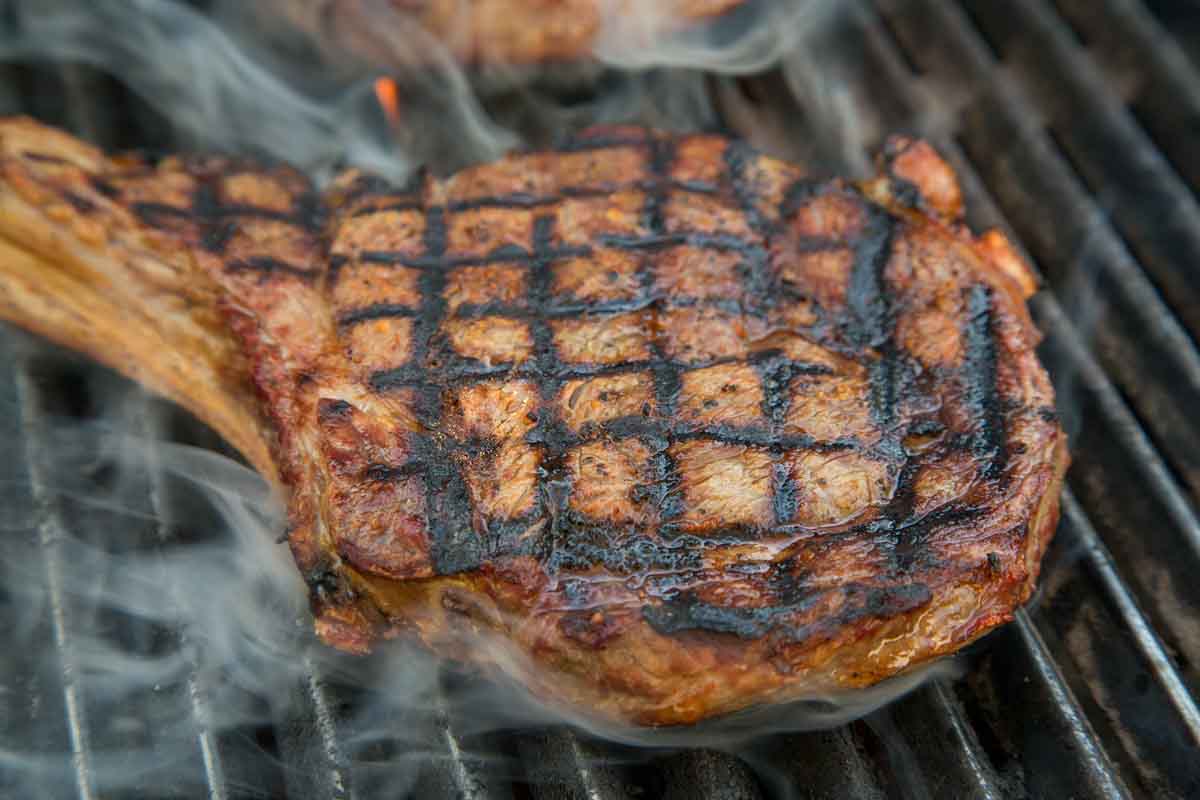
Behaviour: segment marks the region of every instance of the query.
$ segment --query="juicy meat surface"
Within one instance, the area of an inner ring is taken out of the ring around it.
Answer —
[[[410,50],[419,51],[427,37],[461,61],[482,66],[510,65],[523,66],[590,60],[605,36],[621,47],[654,46],[656,38],[717,21],[745,4],[748,0],[471,0],[385,0],[384,4],[356,0],[276,0],[268,7],[314,35],[337,38],[357,57],[372,58],[382,64],[415,57]],[[401,41],[405,52],[398,52],[397,39]]]
[[[226,158],[111,158],[60,132],[18,118],[0,124],[0,316],[91,354],[181,402],[224,435],[287,494],[291,552],[310,587],[318,634],[335,647],[364,652],[385,636],[415,634],[438,652],[504,670],[538,695],[610,719],[646,724],[681,724],[760,703],[867,685],[961,647],[1007,619],[1031,592],[1056,519],[1067,450],[1024,300],[1035,289],[1030,271],[999,232],[975,237],[963,226],[956,176],[924,142],[894,138],[881,156],[879,177],[862,183],[809,181],[800,170],[716,135],[675,136],[626,127],[590,130],[552,152],[521,153],[438,180],[426,175],[401,188],[349,171],[322,193],[293,171]]]

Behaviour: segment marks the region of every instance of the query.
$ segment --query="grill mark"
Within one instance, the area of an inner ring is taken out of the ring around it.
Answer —
[[[565,558],[566,549],[577,537],[565,528],[570,490],[566,459],[569,448],[576,443],[559,417],[556,400],[562,380],[554,378],[565,371],[565,366],[558,357],[553,341],[553,334],[545,318],[552,293],[551,266],[555,258],[552,244],[557,217],[539,214],[534,220],[532,241],[535,254],[528,283],[528,305],[534,317],[531,323],[534,345],[533,367],[542,377],[535,381],[539,391],[539,405],[536,425],[527,438],[528,443],[541,446],[541,457],[538,473],[537,490],[538,494],[537,507],[542,511],[545,527],[533,546],[548,569],[553,570],[553,558]]]
[[[778,211],[780,219],[785,220],[793,216],[806,201],[821,194],[828,188],[829,184],[807,178],[799,178],[789,186],[780,202]]]
[[[294,210],[291,219],[300,227],[311,233],[318,233],[323,229],[327,218],[327,213],[319,193],[310,188],[296,196],[293,202]]]
[[[130,207],[132,212],[145,224],[152,228],[161,229],[170,227],[163,223],[165,219],[194,219],[194,213],[189,209],[176,207],[168,204],[153,202],[135,202]]]
[[[633,373],[650,373],[653,379],[656,368],[674,373],[686,369],[697,369],[728,364],[758,363],[760,356],[755,354],[748,358],[733,356],[693,362],[647,360],[614,364],[565,364],[553,361],[549,372],[533,359],[522,364],[495,368],[515,378],[544,379],[564,379],[619,375]],[[465,380],[473,380],[479,377],[479,371],[471,367],[473,359],[461,358],[458,362],[439,369],[435,377],[410,365],[377,371],[369,379],[374,389],[381,391],[408,386],[426,386],[439,388],[460,385]],[[826,365],[789,361],[792,376],[803,374],[816,375],[833,374]],[[665,403],[672,410],[679,385],[671,383],[663,383],[661,396],[655,392],[661,409]]]
[[[552,341],[539,342],[538,328],[534,328],[535,350],[530,362],[517,368],[499,367],[507,375],[532,377],[541,390],[542,400],[535,431],[528,443],[563,452],[567,447],[595,436],[634,437],[648,441],[664,457],[667,440],[701,438],[771,448],[773,453],[792,448],[865,448],[858,441],[816,442],[806,437],[781,437],[762,429],[683,427],[669,423],[677,399],[679,370],[719,363],[745,363],[741,358],[718,359],[707,363],[687,364],[666,361],[656,346],[652,361],[610,366],[591,365],[563,366],[553,354]],[[612,535],[619,527],[609,524],[592,524],[592,534],[608,536],[606,546],[588,542],[576,547],[575,536],[590,528],[565,507],[569,487],[548,469],[537,487],[540,494],[545,490],[544,507],[519,519],[490,524],[487,537],[475,535],[469,526],[470,504],[461,476],[452,465],[450,470],[430,473],[440,477],[458,497],[430,517],[442,518],[459,508],[466,509],[468,524],[449,534],[460,533],[461,543],[441,543],[442,551],[463,548],[461,553],[447,552],[435,564],[458,565],[455,569],[474,569],[485,558],[526,548],[563,569],[600,565],[614,570],[638,540],[655,544],[654,536],[613,540]],[[439,274],[449,267],[482,263],[522,262],[530,268],[530,309],[516,309],[497,304],[462,307],[455,312],[467,317],[494,314],[533,319],[546,335],[546,318],[569,317],[602,310],[613,312],[637,310],[669,300],[641,299],[636,306],[594,304],[550,305],[549,266],[554,258],[591,253],[589,245],[572,251],[548,247],[553,218],[535,218],[534,243],[530,253],[518,248],[471,259],[445,258],[443,233],[442,251],[414,257],[406,254],[370,252],[362,260],[380,258],[382,263],[400,263]],[[663,418],[663,422],[633,416],[585,428],[577,434],[566,431],[556,416],[556,395],[562,378],[649,371],[654,378],[655,399]],[[854,343],[862,348],[862,338],[876,339],[868,323],[873,321],[888,351],[872,368],[872,409],[876,420],[894,420],[897,358],[889,328],[891,311],[882,275],[890,247],[891,221],[886,225],[889,244],[882,247],[874,291],[882,303],[882,312],[872,318],[872,303],[863,306],[869,313],[852,315],[850,330],[866,331]],[[596,237],[599,242],[644,252],[681,243],[713,249],[766,251],[758,245],[739,237],[700,233],[664,234],[662,191],[673,184],[661,178],[647,182],[646,220],[652,222],[650,235],[643,237]],[[392,385],[420,386],[424,397],[435,396],[435,388],[476,381],[484,376],[466,361],[431,373],[423,363],[372,375],[372,388],[383,390]],[[793,533],[804,528],[782,525],[794,513],[795,489],[783,465],[776,463],[772,470],[772,499],[777,525],[763,531]],[[664,504],[680,500],[670,480],[675,471],[667,458],[658,476]],[[461,445],[427,439],[429,457],[453,465],[452,453]],[[774,362],[779,353],[752,359],[760,371],[792,369],[797,365]],[[510,198],[498,197],[453,204],[440,213],[495,203],[500,208]],[[856,272],[873,230],[868,216],[868,227],[856,246]],[[550,536],[517,538],[519,533],[540,522],[546,525]],[[804,248],[822,249],[846,244],[815,238],[800,243]],[[644,288],[652,284],[653,272],[644,262],[638,273]],[[769,420],[785,415],[786,407],[768,412],[767,391],[764,381],[764,409]],[[519,208],[542,205],[538,198],[515,196]],[[767,293],[761,284],[751,284],[750,297],[765,297]],[[827,373],[829,368],[798,364],[798,368]],[[746,533],[739,528],[730,543],[746,539]],[[674,386],[659,379],[663,373],[674,378]],[[668,523],[656,532],[663,535],[673,527]],[[585,189],[567,190],[563,194],[593,192]],[[670,539],[672,543],[693,535],[687,534]],[[403,317],[413,312],[401,306]],[[612,190],[593,190],[599,196]],[[657,211],[651,204],[656,191]],[[785,388],[794,372],[786,375]],[[731,185],[740,179],[730,176]]]
[[[703,250],[752,254],[765,259],[767,255],[766,249],[758,243],[735,235],[700,231],[682,231],[671,233],[652,230],[651,234],[644,236],[626,236],[603,234],[596,237],[596,241],[603,246],[616,249],[629,250],[657,250],[683,245],[687,245]],[[648,209],[642,212],[648,216],[656,212]]]
[[[860,240],[855,247],[855,256],[847,291],[849,322],[848,338],[860,349],[876,348],[880,358],[871,364],[869,371],[871,391],[871,410],[874,421],[888,434],[895,421],[896,402],[895,383],[898,353],[893,340],[891,302],[884,273],[891,251],[895,222],[890,214],[872,208]]]
[[[727,144],[723,154],[725,170],[733,197],[753,230],[766,238],[772,231],[772,225],[759,210],[755,202],[755,195],[748,183],[745,173],[749,161],[758,157],[757,152],[745,142],[737,141]]]
[[[789,468],[788,464],[778,459],[780,452],[789,448],[789,444],[781,440],[773,453],[777,460],[772,463],[771,489],[772,493],[772,506],[775,525],[780,526],[788,524],[794,517],[798,509],[797,486]],[[819,449],[811,446],[806,449]]]
[[[587,569],[599,565],[616,574],[635,575],[652,570],[663,570],[673,572],[697,570],[703,566],[703,551],[729,543],[718,539],[686,535],[664,542],[643,534],[615,535],[611,527],[581,524],[565,520],[562,524],[567,534],[560,536],[562,544],[547,555],[544,565],[550,574]]]
[[[417,256],[404,252],[367,250],[359,254],[359,261],[370,263],[393,264],[427,271],[442,272],[448,269],[463,266],[480,266],[496,264],[513,263],[529,266],[535,258],[534,254],[519,247],[507,246],[482,256],[445,257]],[[544,252],[540,255],[551,260],[565,258],[589,256],[592,251],[590,247],[561,247]]]
[[[861,451],[866,449],[865,444],[853,437],[824,441],[802,434],[790,434],[778,435],[762,428],[747,428],[727,425],[711,426],[693,426],[650,419],[637,415],[629,415],[600,423],[590,423],[582,427],[577,434],[569,432],[556,433],[565,444],[573,445],[601,438],[613,439],[634,438],[662,444],[669,440],[677,442],[696,440],[704,440],[768,450],[781,450],[800,449],[821,452],[835,452],[848,450]],[[540,438],[532,441],[541,442]]]
[[[224,252],[225,248],[230,240],[237,231],[237,223],[228,222],[206,228],[201,236],[200,243],[204,249],[218,255]]]
[[[348,401],[325,398],[321,398],[318,403],[317,412],[318,421],[322,423],[331,423],[349,418],[353,414],[354,408]]]
[[[199,179],[191,197],[191,212],[203,223],[208,223],[219,217],[220,203],[216,190],[212,184],[219,176],[206,175]]]
[[[552,205],[561,201],[561,196],[551,195],[535,195],[517,192],[505,195],[486,196],[451,202],[447,206],[448,211],[455,212],[487,208],[510,209],[525,209],[548,205]]]
[[[885,212],[872,209],[855,250],[855,256],[847,291],[847,305],[851,317],[850,338],[859,348],[877,348],[883,346],[890,337],[889,323],[890,307],[883,273],[890,253],[893,230],[893,218]]]
[[[361,262],[399,265],[421,270],[441,270],[462,266],[479,266],[508,263],[530,265],[538,257],[554,260],[589,256],[594,252],[591,246],[564,246],[548,249],[537,255],[522,248],[510,245],[481,256],[440,257],[418,256],[401,251],[365,250],[358,255]],[[739,237],[726,234],[714,234],[696,231],[633,237],[598,235],[595,240],[597,246],[628,251],[657,250],[683,245],[721,252],[737,252],[765,265],[768,257],[766,249],[758,243]],[[817,248],[826,247],[821,242]]]
[[[469,492],[457,462],[431,437],[413,437],[422,443],[414,448],[414,457],[425,463],[425,475],[431,562],[436,575],[446,575],[476,570],[492,555],[487,552],[486,538],[477,534],[473,528]]]
[[[422,177],[421,172],[417,171],[413,175],[409,187],[396,187],[391,181],[375,175],[363,174],[356,177],[352,185],[347,188],[342,195],[343,204],[349,204],[364,198],[374,198],[387,195],[399,195],[408,193],[404,190],[411,188],[414,192]],[[415,207],[421,209],[419,202]]]
[[[337,322],[339,326],[350,326],[361,322],[389,318],[414,317],[417,313],[413,308],[399,304],[376,304],[369,306],[355,309],[345,312],[338,317]]]
[[[654,335],[649,338],[655,363],[652,370],[656,417],[666,429],[676,417],[678,398],[680,393],[682,367],[666,359],[660,336],[663,300],[656,297],[652,305],[650,325]],[[683,513],[681,492],[682,476],[667,448],[670,436],[664,441],[660,434],[647,439],[652,445],[650,470],[653,484],[649,491],[658,512],[660,525],[664,526]],[[654,185],[647,191],[643,217],[650,234],[644,241],[653,242],[675,239],[683,241],[682,237],[666,236],[665,202],[666,194],[662,181],[668,175],[676,154],[674,140],[656,142],[652,147],[649,168]],[[653,286],[657,280],[654,259],[646,259],[642,279],[646,288]],[[637,241],[629,240],[626,245],[631,249],[641,249]]]
[[[964,334],[965,351],[964,370],[967,383],[965,404],[975,424],[970,445],[974,455],[985,462],[981,473],[986,480],[999,476],[1004,464],[1006,430],[997,395],[997,356],[993,325],[994,312],[992,290],[984,285],[975,285],[968,290],[967,311]]]
[[[380,482],[391,482],[398,481],[413,475],[426,472],[426,464],[416,461],[411,461],[398,466],[380,463],[369,464],[363,473],[368,480]]]
[[[303,213],[284,212],[273,209],[243,204],[224,204],[213,206],[208,212],[212,219],[232,217],[247,217],[292,223],[309,230],[312,226],[306,223],[311,217]]]
[[[31,161],[52,164],[61,165],[70,163],[65,159],[58,156],[32,151],[22,151],[22,156]]]
[[[790,437],[783,434],[782,427],[790,402],[790,384],[793,376],[805,371],[799,365],[776,352],[769,352],[754,363],[762,395],[761,408],[768,421],[768,433],[772,441],[770,451],[772,461],[770,484],[772,516],[776,525],[785,525],[794,517],[798,506],[797,487],[787,463],[783,459],[785,452],[794,449],[813,449],[816,443],[809,437]],[[745,175],[748,160],[757,154],[742,142],[727,143],[722,155],[724,167],[723,177],[741,213],[751,228],[766,241],[772,232],[771,225],[759,211]],[[742,280],[750,307],[764,308],[770,304],[772,295],[770,284],[767,251],[765,245],[748,257]],[[808,441],[788,441],[801,438]]]
[[[762,213],[755,202],[755,194],[746,178],[745,171],[749,161],[758,155],[747,143],[735,142],[726,145],[724,154],[725,172],[731,192],[750,228],[763,238],[763,246],[746,251],[746,264],[749,268],[745,281],[746,295],[750,300],[751,306],[761,308],[769,306],[773,296],[773,283],[769,267],[768,244],[775,228]]]
[[[327,266],[327,271],[326,288],[330,293],[337,285],[344,267],[350,262],[350,258],[346,255],[337,253],[328,255],[326,260]]]
[[[419,201],[409,201],[407,200],[394,202],[383,205],[373,205],[357,209],[349,216],[354,217],[368,216],[373,214],[391,211],[423,211],[424,207]]]
[[[792,603],[754,608],[721,607],[699,601],[692,595],[685,595],[658,605],[642,606],[642,616],[650,626],[662,635],[673,635],[690,630],[733,635],[742,639],[758,639],[771,634],[776,643],[782,645],[801,644],[808,640],[869,617],[890,618],[926,605],[933,598],[930,589],[925,584],[911,583],[881,588],[853,582],[839,589],[813,591]],[[822,617],[810,623],[799,625],[789,623],[787,617],[811,610],[822,600],[830,596],[831,591],[839,591],[845,596],[844,605],[834,615]]]
[[[473,529],[469,492],[458,465],[437,436],[416,437],[415,458],[426,463],[426,501],[431,563],[436,574],[443,575],[476,569],[482,564],[486,556],[482,539]],[[444,298],[445,268],[428,270],[419,277],[422,304],[417,320],[409,368],[427,385],[430,375],[430,345],[447,313]],[[423,241],[425,256],[434,263],[443,263],[447,240],[446,212],[442,206],[427,208]],[[425,409],[430,428],[441,429],[441,398],[424,395],[430,408]],[[378,388],[372,377],[371,388]]]
[[[96,206],[94,202],[74,192],[64,189],[61,193],[62,198],[77,212],[81,214],[90,214],[96,210]]]
[[[908,458],[901,465],[893,497],[886,507],[881,510],[878,518],[869,524],[874,526],[874,530],[889,535],[886,550],[892,577],[908,575],[917,559],[927,557],[926,539],[921,530],[902,522],[911,519],[916,498],[915,479],[923,464],[921,458]]]
[[[291,275],[305,281],[313,281],[318,275],[318,271],[303,268],[269,256],[251,256],[244,259],[237,259],[229,261],[225,265],[226,270],[230,272],[258,272],[264,275],[277,274],[284,274]]]
[[[892,563],[892,575],[899,577],[917,574],[938,568],[943,562],[928,546],[931,534],[935,529],[976,519],[984,515],[985,511],[976,507],[964,507],[955,503],[941,508],[919,519],[909,520],[898,526],[892,534],[895,540],[893,551],[890,555]]]

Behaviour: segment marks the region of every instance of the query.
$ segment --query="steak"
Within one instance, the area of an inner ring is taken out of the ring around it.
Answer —
[[[539,696],[606,719],[650,725],[683,724],[750,705],[866,686],[960,648],[1008,619],[1030,595],[1055,524],[1068,453],[1024,300],[1036,289],[1031,271],[998,231],[976,237],[963,225],[960,191],[952,169],[924,142],[896,137],[885,146],[875,179],[821,181],[718,135],[679,136],[620,126],[586,131],[551,152],[524,152],[441,179],[422,174],[402,188],[350,170],[321,192],[293,170],[226,157],[108,157],[72,137],[21,118],[0,123],[0,316],[89,354],[185,405],[235,446],[287,496],[290,550],[310,589],[317,634],[334,647],[364,653],[386,636],[413,635],[441,654],[505,671]]]

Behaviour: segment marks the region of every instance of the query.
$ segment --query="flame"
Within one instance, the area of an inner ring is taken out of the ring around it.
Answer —
[[[399,125],[400,117],[399,91],[396,81],[387,77],[379,77],[374,82],[374,93],[389,122],[394,128]]]

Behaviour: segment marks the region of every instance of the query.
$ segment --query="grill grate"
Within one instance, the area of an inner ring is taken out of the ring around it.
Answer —
[[[5,328],[0,345],[0,409],[0,434],[18,457],[0,459],[0,495],[7,556],[0,564],[0,618],[9,630],[17,599],[2,589],[18,568],[44,572],[45,608],[22,638],[54,650],[61,671],[47,672],[44,660],[16,651],[0,665],[0,750],[66,754],[39,787],[45,796],[99,797],[107,781],[94,755],[122,747],[154,754],[166,736],[191,741],[191,762],[172,766],[172,785],[162,786],[151,768],[131,796],[371,797],[416,774],[413,797],[617,799],[644,796],[744,799],[768,797],[1185,797],[1199,794],[1200,588],[1192,578],[1200,560],[1200,430],[1189,413],[1200,399],[1200,281],[1192,268],[1200,257],[1200,69],[1156,17],[1169,4],[1136,2],[875,0],[854,3],[841,24],[853,103],[862,110],[861,150],[870,150],[888,129],[916,129],[948,155],[964,181],[972,225],[1006,227],[1028,250],[1048,284],[1031,306],[1046,339],[1041,352],[1059,391],[1076,458],[1039,602],[974,650],[970,672],[961,681],[936,681],[865,719],[830,731],[771,736],[732,753],[704,750],[637,754],[558,727],[479,736],[464,729],[461,711],[446,701],[403,723],[421,733],[420,759],[403,752],[404,743],[356,743],[355,708],[368,701],[309,661],[285,714],[266,729],[212,730],[213,691],[200,672],[128,709],[97,704],[78,665],[79,630],[116,624],[72,604],[67,585],[75,565],[65,543],[77,536],[107,551],[161,551],[177,533],[170,525],[89,510],[51,490],[46,415],[89,411],[62,407],[62,399],[102,395],[125,382]],[[24,110],[106,144],[129,145],[127,128],[107,109],[127,106],[132,127],[159,145],[164,125],[105,78],[82,68],[2,68],[0,111]],[[129,492],[149,520],[166,520],[180,499],[155,463],[140,464]],[[131,631],[129,652],[192,651],[198,645],[171,631]],[[19,787],[0,768],[0,795]]]

